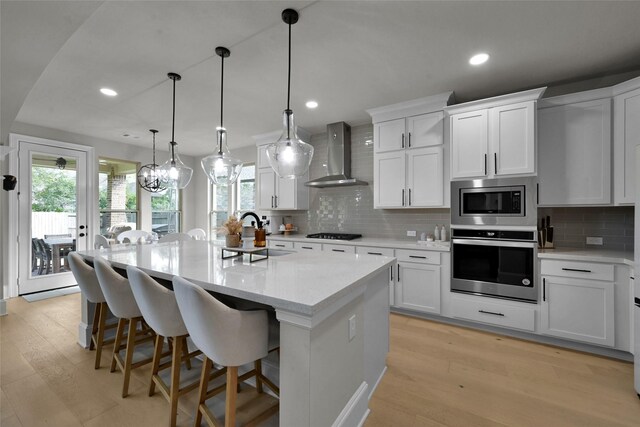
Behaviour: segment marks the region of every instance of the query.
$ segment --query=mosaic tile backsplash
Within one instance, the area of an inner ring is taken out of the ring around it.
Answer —
[[[554,243],[556,247],[599,248],[632,251],[634,247],[634,207],[568,207],[566,208],[541,208],[537,211],[539,219],[550,215],[551,224],[554,228]],[[586,245],[586,237],[603,237],[603,246]]]
[[[339,232],[358,233],[368,237],[377,237],[407,240],[417,240],[422,232],[433,235],[436,224],[445,225],[449,234],[450,209],[389,210],[373,209],[373,126],[369,124],[352,127],[352,156],[352,177],[368,182],[368,186],[337,187],[320,189],[309,188],[310,202],[309,210],[302,212],[283,212],[298,228],[300,234],[319,232]],[[326,176],[327,146],[327,134],[312,135],[310,143],[316,148],[310,169],[310,179]],[[406,237],[406,230],[415,230],[418,237]]]

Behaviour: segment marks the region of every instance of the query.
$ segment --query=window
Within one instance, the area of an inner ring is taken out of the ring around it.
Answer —
[[[240,215],[247,211],[253,211],[255,208],[255,164],[245,164],[238,179],[234,185],[226,187],[211,185],[211,197],[209,217],[210,217],[210,234],[215,235],[216,231],[225,222],[228,217],[234,213]]]
[[[167,189],[163,194],[156,193],[152,193],[151,205],[152,207],[152,231],[157,233],[160,236],[181,231],[180,191],[176,189]]]
[[[119,160],[99,158],[99,201],[100,223],[100,234],[107,235],[112,228],[128,226],[132,229],[138,229],[138,209],[137,184],[136,179],[138,164]]]

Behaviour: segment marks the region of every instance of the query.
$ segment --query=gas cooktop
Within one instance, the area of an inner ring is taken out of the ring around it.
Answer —
[[[337,233],[329,233],[324,232],[320,233],[309,234],[305,236],[308,238],[330,239],[337,240],[351,240],[362,237],[362,234]]]

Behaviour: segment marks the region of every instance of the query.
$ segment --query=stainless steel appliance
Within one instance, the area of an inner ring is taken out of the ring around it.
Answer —
[[[468,293],[493,297],[511,299],[534,303],[538,301],[538,286],[536,280],[536,272],[537,240],[535,231],[502,230],[498,229],[458,229],[452,228],[452,273],[451,288],[452,292]]]
[[[519,177],[515,178],[483,179],[462,181],[452,181],[451,186],[451,226],[457,225],[476,226],[486,225],[491,226],[504,226],[535,227],[537,222],[536,177]]]
[[[324,232],[321,233],[315,233],[306,235],[307,238],[332,239],[330,240],[352,240],[363,236],[360,234],[338,233]]]

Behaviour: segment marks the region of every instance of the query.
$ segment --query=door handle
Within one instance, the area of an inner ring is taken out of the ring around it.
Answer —
[[[408,135],[408,146],[410,149],[411,145],[411,132],[409,132]]]
[[[547,279],[543,278],[543,301],[546,301],[546,280]]]
[[[409,189],[408,192],[408,205],[411,206],[411,189]]]
[[[484,175],[487,175],[487,154],[484,154]]]
[[[84,237],[85,235],[85,233],[79,233],[79,237]]]
[[[303,249],[310,249],[308,250],[314,249],[312,247],[304,246],[300,247]]]
[[[85,229],[85,226],[84,225],[80,225],[79,228],[81,230]]]
[[[367,254],[374,255],[382,255],[382,253],[378,252],[367,252]]]
[[[405,148],[405,135],[406,134],[402,133],[401,142],[402,140],[401,144],[401,148]]]
[[[506,316],[502,313],[487,311],[483,310],[479,310],[479,313],[494,315],[503,317]]]
[[[274,197],[272,194],[271,201],[271,207],[274,208]]]
[[[562,268],[563,271],[567,271],[578,272],[590,273],[592,272],[591,270],[581,269],[566,268]]]
[[[332,251],[337,252],[345,252],[345,250],[341,249],[332,249]]]
[[[278,206],[278,197],[276,194],[275,199],[275,208],[279,207]]]
[[[405,191],[406,190],[402,189],[402,206],[405,206]]]
[[[392,283],[394,279],[393,272],[393,266],[391,266],[390,269],[390,280]]]
[[[497,153],[494,152],[494,174],[498,175],[497,174]]]
[[[397,268],[397,281],[400,282],[400,266],[398,263]]]

